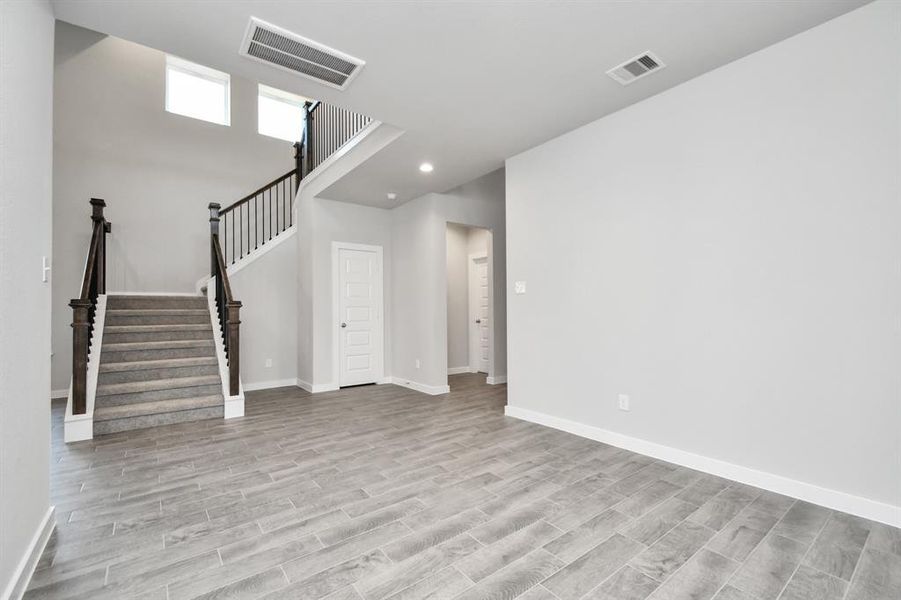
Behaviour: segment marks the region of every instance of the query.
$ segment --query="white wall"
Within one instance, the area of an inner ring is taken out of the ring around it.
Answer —
[[[468,256],[469,228],[448,222],[446,230],[447,313],[447,369],[469,367],[468,329],[469,327]]]
[[[209,270],[208,202],[217,202],[225,206],[293,168],[292,144],[257,134],[256,82],[231,77],[231,126],[227,127],[165,112],[165,53],[61,22],[57,26],[56,45],[54,143],[54,254],[57,277],[53,292],[53,389],[68,387],[71,338],[69,299],[77,293],[90,234],[89,197],[106,198],[108,218],[113,224],[108,251],[108,289],[114,291],[193,292],[195,282]]]
[[[50,378],[50,283],[41,283],[42,257],[51,257],[52,203],[52,120],[54,16],[47,1],[9,2],[0,2],[0,186],[0,348],[0,597],[6,598],[35,537],[49,512],[50,421],[49,404]]]
[[[491,376],[506,375],[505,291],[504,172],[501,168],[444,194],[428,194],[394,209],[392,225],[393,249],[392,309],[393,318],[392,337],[393,343],[392,374],[397,380],[414,382],[437,389],[447,385],[447,327],[446,228],[448,222],[489,229],[492,233],[492,259],[494,271],[494,360],[488,371]],[[421,368],[416,368],[417,358]]]
[[[298,341],[295,334],[298,330],[299,310],[298,283],[296,247],[292,239],[286,239],[266,254],[230,277],[233,296],[242,302],[240,331],[241,339],[241,355],[240,366],[242,383],[246,389],[287,385],[294,385],[297,376],[298,352]],[[266,360],[271,360],[271,366],[266,366]]]
[[[312,353],[313,359],[312,372],[314,385],[336,386],[333,336],[336,330],[337,319],[334,313],[333,291],[332,242],[346,242],[382,246],[383,250],[384,303],[387,308],[390,304],[392,291],[387,286],[392,271],[392,242],[390,234],[391,211],[319,198],[315,198],[313,213],[312,288],[313,344]],[[391,316],[386,308],[384,317],[385,337],[385,374],[391,373],[391,340],[387,338],[391,323]]]
[[[486,229],[465,226],[454,223],[448,223],[446,237],[447,301],[447,367],[453,370],[476,365],[470,365],[470,335],[474,326],[470,319],[470,290],[469,271],[470,255],[487,255],[490,242],[490,232]]]
[[[884,518],[901,504],[901,271],[901,149],[899,143],[901,100],[901,4],[881,0],[507,160],[508,290],[516,280],[528,281],[527,294],[509,296],[510,405],[798,481],[827,490],[821,498],[847,501]],[[631,394],[632,412],[617,411],[617,393]]]

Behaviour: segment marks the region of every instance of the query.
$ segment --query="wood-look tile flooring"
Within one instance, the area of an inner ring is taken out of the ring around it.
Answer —
[[[389,599],[664,600],[868,600],[901,598],[901,534],[899,530],[504,416],[505,386],[486,386],[482,375],[453,376],[450,395],[435,398],[390,385],[361,387],[313,396],[292,387],[248,394],[245,419],[194,422],[112,435],[70,446],[62,444],[62,408],[55,405],[52,489],[59,523],[25,598],[133,598],[180,600],[192,598],[375,600]]]

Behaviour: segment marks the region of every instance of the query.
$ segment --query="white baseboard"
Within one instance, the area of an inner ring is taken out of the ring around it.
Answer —
[[[67,398],[69,390],[67,387],[63,389],[51,390],[50,395],[51,400],[56,399],[60,399]]]
[[[472,372],[469,366],[462,366],[458,367],[450,367],[446,370],[448,375],[452,375],[468,373]]]
[[[314,384],[297,378],[296,385],[299,387],[311,393],[321,393],[339,390],[339,386],[333,383],[321,384]]]
[[[486,383],[491,385],[502,384],[507,382],[507,375],[500,375],[498,376],[487,376]]]
[[[298,380],[294,379],[283,379],[279,380],[272,380],[243,384],[244,391],[255,391],[280,387],[294,386],[298,386]]]
[[[56,525],[55,516],[55,506],[50,506],[41,523],[35,532],[25,553],[19,562],[6,588],[0,596],[0,600],[21,600],[34,572],[37,564]]]
[[[389,377],[390,383],[391,383],[430,395],[440,395],[450,393],[449,385],[437,386],[429,385],[396,377]]]
[[[506,406],[505,415],[564,431],[651,457],[785,495],[896,527],[901,527],[901,507],[895,506],[773,474],[753,469],[613,432],[596,427],[514,406]]]

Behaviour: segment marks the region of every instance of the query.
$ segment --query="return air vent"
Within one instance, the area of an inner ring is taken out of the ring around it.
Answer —
[[[362,68],[365,62],[251,16],[245,36],[240,49],[240,54],[257,61],[290,71],[334,88],[344,89],[350,81]]]
[[[646,52],[619,65],[606,72],[612,78],[623,85],[627,85],[653,72],[658,71],[666,66],[657,56],[650,52]]]

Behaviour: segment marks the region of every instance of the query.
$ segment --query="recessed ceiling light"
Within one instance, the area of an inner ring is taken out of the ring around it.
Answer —
[[[388,200],[394,200],[397,198],[397,194],[393,192],[388,192],[386,195]]]
[[[419,166],[419,170],[424,173],[428,173],[432,172],[434,168],[432,164],[427,162],[424,163],[423,163]]]

